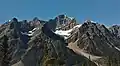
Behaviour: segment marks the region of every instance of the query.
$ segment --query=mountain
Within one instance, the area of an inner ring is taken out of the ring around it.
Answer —
[[[53,19],[48,20],[48,21],[43,20],[39,20],[36,16],[33,20],[29,21],[26,20],[20,21],[18,19],[14,18],[8,22],[1,25],[0,28],[0,66],[101,66],[115,66],[120,65],[120,63],[115,61],[120,61],[119,57],[120,53],[120,41],[119,34],[120,36],[119,28],[115,26],[110,27],[109,29],[105,27],[106,26],[94,22],[90,20],[86,20],[83,24],[78,24],[75,18],[70,17],[66,15],[62,14],[57,16]],[[112,59],[112,63],[111,61]]]
[[[76,42],[79,47],[80,48],[87,52],[88,54],[88,52],[94,55],[99,55],[97,56],[101,55],[99,56],[106,55],[110,55],[115,52],[120,53],[118,52],[120,51],[115,48],[120,48],[120,39],[115,36],[103,25],[98,24],[94,23],[90,22],[92,21],[88,21],[83,24],[82,25],[82,26],[74,31],[68,40],[68,44],[69,43],[73,42],[72,43]],[[109,52],[110,51],[112,52]]]

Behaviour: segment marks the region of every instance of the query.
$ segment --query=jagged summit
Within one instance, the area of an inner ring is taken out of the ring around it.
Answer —
[[[64,30],[68,30],[74,27],[77,23],[75,18],[70,17],[66,15],[61,14],[63,15],[58,15],[55,19],[55,20],[57,23],[57,27],[55,27],[59,30],[60,29]]]
[[[38,21],[39,20],[38,17],[34,17],[33,20],[34,21]]]
[[[59,15],[55,18],[56,20],[56,22],[57,20],[60,25],[65,25],[72,21],[72,20],[76,18],[72,18],[66,15],[61,14],[63,15]]]
[[[110,27],[109,30],[115,35],[119,38],[120,38],[120,25],[114,25]]]
[[[16,18],[14,18],[10,21],[14,22],[18,22],[18,19]]]

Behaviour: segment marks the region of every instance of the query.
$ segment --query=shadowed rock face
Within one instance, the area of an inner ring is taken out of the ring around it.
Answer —
[[[47,23],[43,25],[42,30],[47,36],[55,40],[64,40],[64,38],[62,36],[60,39],[60,36],[56,34],[52,31],[53,30],[49,28],[49,24]]]

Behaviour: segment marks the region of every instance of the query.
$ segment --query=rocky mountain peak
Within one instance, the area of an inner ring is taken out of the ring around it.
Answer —
[[[33,20],[33,21],[37,22],[35,21],[39,21],[39,18],[38,17],[34,17]]]
[[[79,47],[80,48],[84,50],[86,51],[84,52],[89,52],[90,54],[97,55],[109,55],[113,53],[114,52],[118,52],[120,51],[115,48],[120,46],[119,42],[120,43],[119,39],[112,34],[104,25],[102,25],[95,23],[90,22],[92,21],[88,21],[83,24],[82,25],[80,28],[73,32],[70,38],[68,38],[68,43],[72,43],[70,42],[76,43]],[[104,51],[108,49],[112,51],[110,52],[106,51]]]
[[[55,20],[56,20],[57,24],[57,29],[68,30],[74,27],[77,23],[76,24],[76,19],[72,17],[70,17],[66,15],[58,15]]]
[[[113,33],[115,35],[119,38],[120,38],[120,25],[113,25],[113,26],[108,29],[112,32],[110,33]]]
[[[10,21],[13,22],[18,22],[18,19],[16,18],[14,18]]]
[[[92,23],[92,20],[85,20],[85,23]]]
[[[30,26],[35,27],[37,27],[41,25],[41,22],[44,22],[42,21],[37,17],[34,17],[32,21],[29,22]]]

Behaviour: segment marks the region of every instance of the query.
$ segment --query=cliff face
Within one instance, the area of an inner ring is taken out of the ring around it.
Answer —
[[[68,40],[69,44],[71,42],[75,43],[73,42],[77,42],[76,43],[79,47],[80,48],[84,50],[84,51],[88,53],[89,52],[91,54],[100,56],[105,55],[112,55],[114,53],[119,53],[119,50],[115,48],[120,48],[120,39],[113,34],[103,25],[98,24],[94,23],[87,21],[89,22],[87,22],[83,24],[82,25],[81,27],[75,30],[74,31],[73,33]]]
[[[109,29],[111,32],[112,33],[118,37],[119,39],[120,37],[120,25],[114,25],[109,28]]]
[[[95,23],[89,20],[82,24],[77,24],[75,18],[71,18],[65,15],[59,15],[53,19],[47,20],[49,21],[40,20],[36,17],[31,21],[28,22],[27,20],[19,21],[15,18],[14,17],[11,21],[4,24],[0,26],[0,66],[6,65],[7,66],[49,66],[47,65],[54,66],[90,66],[94,66],[98,65],[98,61],[100,61],[100,65],[106,66],[102,64],[105,57],[113,57],[118,58],[120,54],[120,43],[119,32],[113,31],[115,30],[119,30],[116,28],[108,29],[103,25]]]

